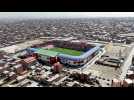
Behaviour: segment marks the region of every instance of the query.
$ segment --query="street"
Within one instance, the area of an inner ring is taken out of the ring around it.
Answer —
[[[122,73],[120,77],[120,79],[123,79],[126,75],[127,71],[131,65],[132,61],[132,58],[134,54],[134,44],[131,44],[131,46],[128,50],[128,54],[129,53],[127,57],[124,62],[124,63],[121,68],[122,69]]]

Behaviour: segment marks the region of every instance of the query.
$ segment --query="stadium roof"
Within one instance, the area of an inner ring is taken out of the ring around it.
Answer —
[[[30,51],[35,52],[39,49],[35,48],[27,48],[26,50]]]
[[[42,55],[54,57],[58,55],[58,52],[48,50],[42,49],[38,49],[35,53],[41,54]]]

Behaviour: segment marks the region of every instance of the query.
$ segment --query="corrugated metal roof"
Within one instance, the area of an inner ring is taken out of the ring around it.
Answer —
[[[37,53],[43,55],[54,57],[58,55],[60,53],[53,51],[43,49],[39,49],[34,53]]]

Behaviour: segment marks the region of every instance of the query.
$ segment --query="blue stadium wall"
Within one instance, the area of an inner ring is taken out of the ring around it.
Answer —
[[[91,48],[87,51],[86,52],[79,56],[73,56],[65,54],[62,54],[60,53],[56,56],[60,58],[61,63],[66,64],[73,66],[82,66],[83,65],[89,61],[100,51],[101,47],[101,45],[96,45],[95,47],[91,49]],[[33,48],[29,48],[26,50],[30,53],[31,52],[35,52],[39,49]]]
[[[62,63],[67,64],[74,66],[79,66],[83,65],[93,58],[95,55],[100,49],[100,45],[95,46],[94,48],[90,49],[86,52],[79,56],[73,56],[65,54],[59,54],[58,56],[60,59]]]

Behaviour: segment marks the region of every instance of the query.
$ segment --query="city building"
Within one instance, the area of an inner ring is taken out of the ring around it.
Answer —
[[[27,58],[26,58],[21,61],[24,68],[29,68],[33,65],[36,64],[36,58],[34,57],[29,57]]]
[[[18,74],[22,74],[24,71],[24,66],[23,68],[22,64],[18,64],[18,65],[13,66],[15,70],[16,73]]]

